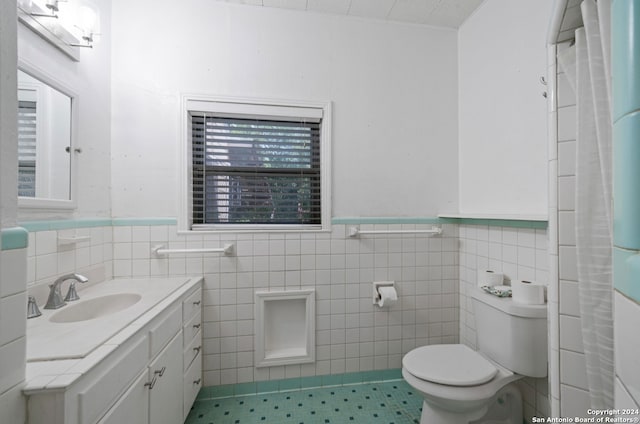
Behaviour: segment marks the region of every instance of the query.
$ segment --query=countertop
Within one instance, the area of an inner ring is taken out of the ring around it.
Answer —
[[[81,298],[80,302],[107,295],[119,293],[136,293],[142,296],[141,300],[131,307],[109,315],[89,320],[69,323],[54,323],[49,321],[50,317],[65,307],[57,310],[42,310],[43,315],[27,321],[27,352],[26,383],[23,391],[28,394],[44,390],[62,390],[86,373],[178,299],[202,281],[202,277],[183,276],[167,278],[157,277],[130,279],[116,279],[97,284],[80,292]]]

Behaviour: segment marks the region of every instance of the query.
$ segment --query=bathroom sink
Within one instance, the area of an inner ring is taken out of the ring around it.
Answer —
[[[69,304],[59,311],[53,314],[49,320],[56,323],[69,323],[89,320],[107,316],[126,309],[134,305],[140,301],[142,297],[140,294],[130,293],[117,293],[119,294],[106,295],[82,301],[73,304]]]

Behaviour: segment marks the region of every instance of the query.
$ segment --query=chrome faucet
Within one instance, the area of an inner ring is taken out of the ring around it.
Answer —
[[[42,315],[42,314],[38,307],[35,297],[31,295],[28,296],[27,315],[27,319],[35,318]]]
[[[73,273],[64,275],[55,280],[53,284],[50,285],[50,291],[48,299],[44,309],[57,309],[66,305],[65,300],[75,300],[79,299],[75,290],[75,281],[86,283],[89,279],[77,273]],[[60,287],[63,282],[69,280],[76,280],[71,283],[67,297],[63,300]]]

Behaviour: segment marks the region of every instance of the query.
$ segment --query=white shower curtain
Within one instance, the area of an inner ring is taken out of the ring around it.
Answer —
[[[576,78],[572,83],[576,94],[577,112],[576,212],[576,237],[580,308],[583,340],[591,407],[600,409],[613,408],[614,363],[613,359],[612,272],[612,135],[610,75],[610,12],[611,0],[585,0],[581,5],[584,27],[576,31],[575,55],[570,51],[559,53],[559,62],[571,80],[572,75]]]

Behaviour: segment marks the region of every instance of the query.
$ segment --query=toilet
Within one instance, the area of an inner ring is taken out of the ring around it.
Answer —
[[[402,373],[405,380],[424,397],[420,424],[506,423],[521,424],[523,419],[521,394],[513,382],[524,377],[545,377],[547,373],[547,305],[528,305],[516,303],[510,298],[502,298],[491,295],[478,288],[473,288],[471,293],[475,315],[478,351],[461,344],[423,346],[412,350],[405,355],[402,362]]]

